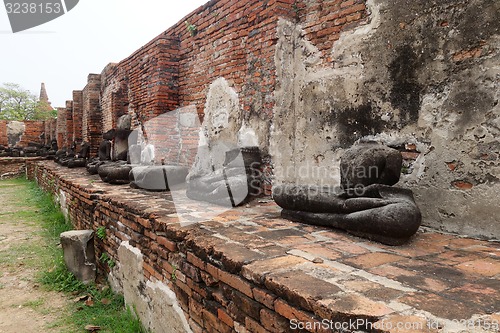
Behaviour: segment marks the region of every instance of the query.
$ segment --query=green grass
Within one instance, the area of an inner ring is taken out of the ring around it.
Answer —
[[[23,304],[24,307],[28,307],[32,308],[36,310],[37,309],[43,305],[45,304],[45,300],[43,298],[39,298],[39,299],[31,301],[29,301]]]
[[[25,221],[36,221],[41,227],[41,233],[44,240],[43,244],[31,244],[19,246],[9,250],[9,255],[1,259],[8,263],[13,262],[22,255],[23,264],[36,266],[39,273],[37,279],[46,289],[64,293],[73,298],[80,296],[89,296],[93,303],[90,307],[84,301],[78,302],[71,302],[65,316],[58,322],[53,327],[72,328],[66,332],[75,332],[75,326],[78,332],[85,332],[85,325],[96,325],[102,328],[100,332],[139,333],[145,332],[140,323],[125,306],[123,297],[113,293],[109,287],[95,284],[85,285],[76,279],[73,274],[68,271],[64,263],[62,251],[59,244],[59,234],[72,229],[71,224],[67,222],[51,196],[44,192],[33,182],[22,179],[16,179],[7,181],[0,181],[0,190],[4,187],[17,185],[20,190],[13,194],[16,202],[12,202],[13,206],[36,207],[30,211],[21,211],[0,217]],[[43,299],[29,302],[25,305],[36,309],[44,303]]]

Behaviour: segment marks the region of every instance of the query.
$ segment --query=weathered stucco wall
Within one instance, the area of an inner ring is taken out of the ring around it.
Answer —
[[[416,161],[410,164],[400,184],[412,188],[423,214],[423,224],[440,229],[475,236],[500,237],[498,196],[500,167],[500,107],[498,103],[500,69],[498,65],[500,58],[500,3],[494,0],[454,1],[441,2],[372,0],[366,3],[369,16],[365,23],[342,32],[332,48],[317,47],[312,41],[316,37],[302,28],[308,21],[298,23],[281,20],[276,59],[281,90],[276,91],[276,98],[280,101],[275,109],[271,153],[274,157],[277,182],[318,182],[338,184],[338,162],[343,150],[360,139],[374,139],[403,150],[409,146],[416,148]],[[305,1],[307,6],[315,1]]]

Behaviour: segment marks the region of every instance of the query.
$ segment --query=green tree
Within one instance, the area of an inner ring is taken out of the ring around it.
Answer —
[[[38,102],[36,96],[28,90],[24,89],[20,85],[13,83],[4,83],[0,88],[0,120],[16,120],[20,121],[27,120],[42,120],[54,117],[55,111],[46,102]]]

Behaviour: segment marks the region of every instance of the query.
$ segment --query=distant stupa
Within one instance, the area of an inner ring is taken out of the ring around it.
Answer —
[[[45,85],[45,83],[41,83],[40,95],[39,97],[38,106],[39,112],[44,113],[53,111],[53,109],[49,100]]]
[[[41,102],[45,102],[50,105],[51,103],[49,102],[48,95],[46,90],[45,83],[41,83],[40,95],[39,100]]]

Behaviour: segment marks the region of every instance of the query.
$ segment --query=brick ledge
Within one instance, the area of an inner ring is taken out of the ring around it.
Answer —
[[[432,323],[427,332],[434,332],[432,325],[449,325],[452,320],[500,319],[496,290],[500,290],[500,245],[496,243],[430,232],[420,232],[410,244],[399,247],[390,247],[327,229],[294,223],[280,218],[280,209],[271,200],[259,200],[247,206],[224,212],[209,221],[184,227],[179,222],[178,213],[185,218],[199,214],[195,208],[177,213],[169,193],[150,193],[125,186],[114,186],[103,183],[97,176],[89,176],[83,169],[69,170],[49,161],[28,163],[28,176],[38,179],[40,186],[54,193],[59,189],[67,193],[66,205],[75,227],[95,229],[104,224],[111,234],[97,248],[98,253],[106,252],[114,257],[121,241],[127,240],[144,253],[146,278],[163,281],[175,291],[192,326],[224,332],[242,324],[250,331],[290,332],[290,320],[319,324],[324,319],[345,323],[359,320],[366,325],[360,331],[393,332],[398,322]],[[310,325],[308,331],[324,331]],[[378,329],[369,329],[374,322]]]

